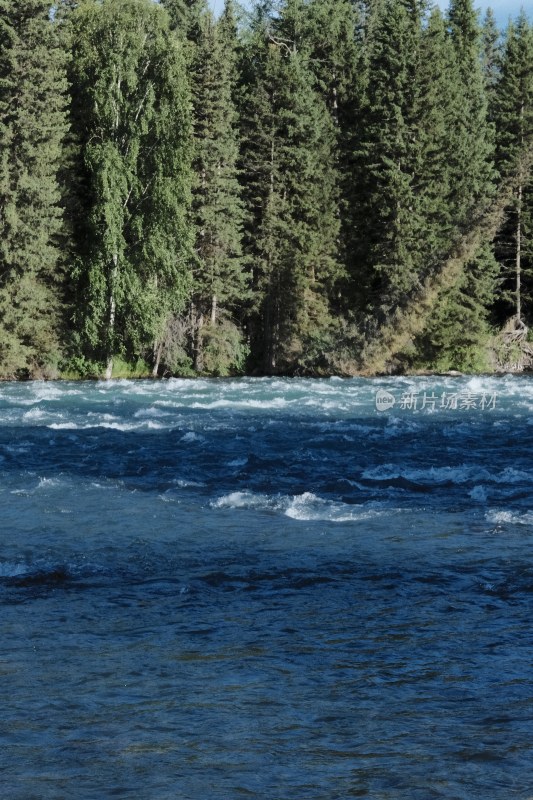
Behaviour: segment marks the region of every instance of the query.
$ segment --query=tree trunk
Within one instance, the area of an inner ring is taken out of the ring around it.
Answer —
[[[157,342],[157,340],[154,344],[154,365],[152,371],[152,377],[157,379],[162,354],[163,346],[163,338]]]
[[[518,188],[517,217],[516,240],[516,315],[519,322],[521,319],[521,269],[522,247],[522,216],[523,194],[523,186],[521,182]]]
[[[193,365],[195,372],[201,372],[203,368],[202,336],[202,331],[204,324],[204,316],[202,312],[195,320],[194,341]]]
[[[264,304],[263,315],[263,345],[264,349],[263,358],[263,366],[264,372],[268,374],[272,371],[273,363],[273,334],[271,325],[272,309],[271,307],[272,303],[270,292]]]
[[[110,291],[109,319],[108,326],[108,348],[105,376],[105,380],[109,380],[112,378],[113,364],[113,346],[115,325],[116,313],[115,283],[118,272],[118,253],[113,254],[113,266],[111,274]]]
[[[521,269],[522,247],[522,221],[523,199],[524,171],[522,162],[519,163],[519,183],[517,191],[517,216],[516,239],[516,314],[519,323],[521,320]],[[520,112],[520,153],[524,153],[524,129],[525,103],[522,101]]]

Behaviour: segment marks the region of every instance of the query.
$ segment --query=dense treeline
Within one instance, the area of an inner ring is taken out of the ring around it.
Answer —
[[[205,0],[63,0],[0,0],[0,377],[259,373],[356,374],[367,369],[488,369],[533,356],[526,334],[533,317],[533,29],[523,14],[501,34],[490,11],[481,24],[470,0],[451,0],[447,15],[423,0],[257,0],[250,12],[227,0],[222,16],[215,20]],[[379,341],[386,356],[373,361]]]

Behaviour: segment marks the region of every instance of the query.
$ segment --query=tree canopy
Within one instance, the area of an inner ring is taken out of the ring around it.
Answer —
[[[533,323],[533,32],[525,13],[500,32],[490,12],[482,22],[472,0],[452,0],[447,14],[421,0],[256,0],[249,10],[230,0],[216,19],[205,0],[0,0],[0,376],[6,378],[65,375],[110,377],[123,368],[126,374],[356,374],[377,364],[369,355],[381,341],[381,369],[490,369],[494,335],[513,317],[524,330]]]

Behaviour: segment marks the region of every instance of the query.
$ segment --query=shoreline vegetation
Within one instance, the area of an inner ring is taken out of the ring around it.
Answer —
[[[0,377],[0,383],[51,382],[49,383],[77,382],[138,381],[150,381],[185,380],[189,381],[200,380],[217,380],[232,381],[240,378],[247,379],[276,378],[294,380],[308,379],[313,380],[329,380],[335,378],[341,380],[347,380],[355,378],[373,379],[418,378],[443,377],[452,378],[484,377],[497,378],[503,378],[511,376],[527,378],[533,376],[533,368],[526,368],[519,370],[511,369],[507,370],[467,372],[452,369],[443,371],[422,369],[402,372],[378,373],[369,373],[363,370],[359,373],[347,374],[331,373],[298,375],[300,374],[280,373],[266,375],[261,373],[235,373],[222,376],[205,373],[177,374],[162,374],[154,377],[148,365],[143,369],[138,366],[130,369],[128,364],[112,373],[110,378],[103,373],[90,376],[80,376],[74,373],[59,373],[55,375],[40,375],[19,377],[15,379],[8,377]]]
[[[0,380],[263,376],[325,377],[526,373],[533,369],[533,27],[524,12],[500,31],[490,10],[481,20],[471,0],[451,0],[447,14],[424,3],[405,0],[257,0],[247,10],[230,0],[216,19],[205,0],[20,0],[0,7]]]

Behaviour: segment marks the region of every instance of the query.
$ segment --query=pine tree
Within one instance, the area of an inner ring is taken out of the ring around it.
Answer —
[[[166,11],[148,0],[108,0],[86,3],[73,13],[74,44],[71,76],[74,130],[81,145],[84,218],[79,225],[80,260],[76,275],[76,324],[85,354],[105,364],[107,378],[111,376],[115,353],[133,359],[153,348],[154,371],[158,368],[163,335],[169,318],[184,307],[190,284],[188,263],[190,234],[187,218],[190,175],[190,140],[189,99],[180,47],[171,37]]]
[[[161,4],[165,7],[169,15],[170,21],[170,26],[175,35],[180,38],[183,42],[195,43],[200,36],[201,38],[202,19],[208,9],[206,0],[160,0]],[[191,56],[190,48],[187,48],[188,55]]]
[[[475,259],[465,264],[458,282],[441,295],[425,332],[415,342],[415,357],[412,366],[440,370],[459,370],[472,372],[487,371],[490,367],[488,355],[488,345],[491,333],[490,320],[490,309],[498,284],[499,267],[490,243],[486,243],[480,250]]]
[[[346,271],[352,233],[352,221],[348,209],[348,200],[357,190],[352,173],[353,131],[359,124],[358,112],[362,88],[362,78],[361,60],[363,52],[360,39],[361,16],[352,0],[313,0],[299,13],[303,20],[295,25],[285,12],[283,16],[283,35],[307,53],[309,67],[315,77],[315,86],[330,114],[335,133],[334,156],[338,202],[337,214],[341,225],[341,230],[338,245],[338,256]],[[338,314],[349,309],[348,293],[339,292],[335,309]]]
[[[533,31],[523,12],[515,25],[511,23],[506,34],[505,47],[501,65],[501,76],[495,91],[494,112],[497,129],[496,159],[498,168],[503,178],[511,181],[514,189],[514,200],[508,211],[508,221],[498,238],[498,255],[504,266],[507,277],[505,288],[507,298],[510,287],[509,274],[512,274],[514,313],[519,321],[522,316],[522,294],[531,294],[531,276],[524,270],[523,255],[530,248],[528,211],[532,180],[528,178],[528,160],[533,142]]]
[[[381,324],[389,313],[409,296],[418,279],[421,219],[413,183],[417,161],[416,144],[413,137],[415,77],[419,58],[420,36],[420,21],[418,13],[409,13],[401,0],[390,0],[379,5],[372,18],[366,42],[366,88],[358,130],[354,139],[354,181],[358,191],[353,206],[354,234],[352,248],[351,282],[356,292],[355,301],[360,308],[371,314],[375,323]]]
[[[492,162],[494,146],[492,131],[488,119],[488,110],[481,56],[482,48],[480,26],[471,0],[451,0],[449,12],[449,26],[457,60],[459,84],[462,96],[453,133],[455,146],[451,166],[453,173],[453,194],[451,198],[458,228],[464,230],[471,226],[474,219],[481,217],[486,211],[494,192],[494,172]]]
[[[67,91],[65,54],[61,49],[56,26],[50,18],[47,0],[0,0],[0,11],[0,375],[9,376],[47,372],[58,359],[62,285],[61,250],[63,229],[60,187],[58,177],[62,155],[62,143],[67,130],[66,98]]]
[[[438,268],[451,249],[456,236],[456,222],[450,202],[454,179],[450,166],[453,160],[456,143],[456,121],[462,97],[458,84],[458,76],[453,45],[447,34],[445,22],[439,9],[434,9],[421,33],[419,66],[416,74],[413,119],[413,138],[416,143],[416,163],[413,187],[416,193],[422,219],[421,246],[420,279],[425,278]]]
[[[352,0],[312,0],[306,10],[306,24],[304,34],[309,47],[310,67],[317,78],[317,87],[325,101],[336,125],[340,128],[339,133],[342,138],[350,109],[350,105],[356,88],[359,53],[358,38],[359,16]]]
[[[485,88],[489,102],[489,113],[493,93],[499,77],[499,67],[501,56],[500,50],[501,48],[500,43],[501,35],[497,25],[494,13],[491,8],[488,8],[484,20],[482,30],[482,65],[485,82]]]
[[[181,36],[187,37],[191,7],[197,0],[161,0],[161,4],[166,8],[169,15],[170,21],[171,29]]]
[[[247,166],[246,194],[250,221],[247,234],[248,252],[253,262],[256,314],[251,318],[253,354],[257,363],[267,372],[305,368],[316,358],[331,323],[330,303],[341,271],[336,256],[339,225],[337,216],[338,200],[334,165],[335,137],[333,125],[325,103],[315,88],[315,80],[305,47],[299,50],[296,37],[288,34],[283,15],[292,20],[297,12],[296,4],[288,3],[276,22],[263,12],[256,22],[256,38],[248,68],[249,86],[244,105],[245,148],[243,161]]]
[[[237,167],[239,148],[236,111],[233,99],[236,85],[236,32],[232,0],[226,0],[224,13],[217,24],[209,11],[204,12],[197,35],[191,67],[194,76],[193,91],[194,139],[195,146],[193,200],[192,210],[195,233],[195,255],[191,312],[193,337],[193,363],[196,370],[209,369],[226,373],[232,361],[230,342],[240,342],[230,318],[246,298],[248,281],[243,268],[242,245],[244,211]],[[238,345],[235,357],[240,355],[241,349]]]
[[[469,0],[458,0],[451,4],[449,15],[450,37],[443,41],[438,12],[432,14],[426,35],[437,34],[432,49],[422,60],[423,70],[440,70],[441,76],[433,74],[432,85],[438,88],[442,105],[436,112],[441,122],[430,126],[429,152],[434,154],[433,196],[422,196],[422,205],[437,223],[434,257],[430,261],[437,269],[458,240],[485,212],[492,193],[492,137],[488,117],[486,95],[489,73],[488,62],[484,76],[481,65],[482,43],[476,15]],[[465,264],[459,280],[439,297],[425,333],[417,338],[416,347],[425,360],[424,366],[441,369],[480,369],[486,366],[486,346],[489,335],[489,306],[497,284],[498,267],[490,246],[486,244],[474,259]],[[486,28],[485,48],[484,53],[487,58],[490,29]],[[438,67],[438,52],[443,53],[445,61]]]

